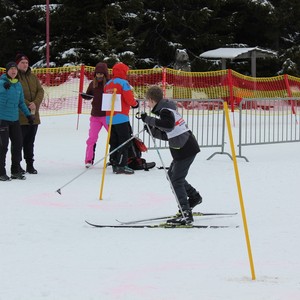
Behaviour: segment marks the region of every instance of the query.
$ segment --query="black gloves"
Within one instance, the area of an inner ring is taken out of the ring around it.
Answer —
[[[146,112],[141,113],[139,112],[136,113],[136,118],[143,121],[144,123],[147,116],[148,116]]]
[[[28,122],[31,126],[32,125],[34,124],[35,116],[33,115],[29,115],[28,117],[27,115]]]
[[[10,88],[11,84],[10,82],[5,82],[3,85],[6,90],[8,90]]]
[[[147,116],[147,113],[142,113],[140,114],[140,118],[141,118],[144,123]]]
[[[134,109],[139,107],[139,103],[140,102],[136,101],[138,103],[134,106],[131,107]]]

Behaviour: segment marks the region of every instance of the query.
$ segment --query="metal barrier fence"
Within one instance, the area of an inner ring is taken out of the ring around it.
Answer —
[[[300,111],[298,108],[297,103],[299,102],[300,98],[295,97],[293,98],[264,98],[242,99],[239,108],[239,142],[238,144],[239,152],[237,156],[243,158],[248,161],[246,157],[242,155],[242,146],[269,144],[295,142],[300,142],[300,131],[298,117]]]
[[[232,158],[229,153],[224,152],[225,136],[225,114],[223,110],[223,99],[217,99],[201,100],[197,99],[171,99],[177,103],[178,111],[184,118],[189,128],[195,136],[201,148],[208,147],[219,147],[221,150],[212,154],[208,159],[210,159],[217,154],[225,154]],[[139,100],[139,108],[132,114],[131,123],[133,128],[138,132],[143,128],[144,124],[135,118],[135,114],[144,111],[150,114],[150,110],[146,103],[146,99]],[[154,149],[154,145],[150,135],[143,131],[141,138],[149,149]],[[160,140],[156,142],[156,146],[161,149],[165,149],[168,148],[168,142]]]

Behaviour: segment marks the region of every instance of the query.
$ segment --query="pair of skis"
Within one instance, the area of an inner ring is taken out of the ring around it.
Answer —
[[[218,225],[196,225],[198,224],[179,225],[165,222],[158,224],[140,224],[148,222],[174,218],[177,217],[173,215],[171,216],[167,216],[151,218],[135,220],[131,221],[124,222],[122,221],[116,220],[119,224],[112,225],[104,224],[97,224],[85,221],[88,225],[99,228],[216,228],[236,228],[240,226]],[[193,216],[233,216],[238,213],[209,213],[193,212]]]

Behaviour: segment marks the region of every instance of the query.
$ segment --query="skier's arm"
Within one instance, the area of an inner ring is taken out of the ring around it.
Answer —
[[[91,100],[93,98],[94,90],[93,85],[93,81],[91,82],[90,83],[86,91],[86,93],[81,93],[82,98],[86,100]]]
[[[151,132],[153,136],[153,137],[158,139],[167,141],[168,139],[167,134],[163,131],[156,127],[153,127],[149,126]],[[148,130],[147,124],[146,126],[145,124],[145,128],[148,133],[149,133]]]
[[[159,116],[161,118],[154,118],[147,115],[145,116],[143,121],[153,127],[157,127],[158,128],[162,131],[168,132],[172,130],[174,128],[175,124],[175,120],[174,116],[172,112],[166,109],[162,109],[164,110],[161,110]]]

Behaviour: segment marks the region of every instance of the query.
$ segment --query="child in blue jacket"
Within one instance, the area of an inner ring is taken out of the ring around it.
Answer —
[[[24,113],[27,118],[29,123],[33,125],[34,118],[25,104],[24,99],[24,95],[22,86],[17,77],[18,71],[16,62],[9,62],[6,66],[6,73],[0,77],[0,181],[8,181],[12,179],[27,179],[20,171],[20,164],[22,157],[21,150],[22,152],[22,135],[19,120],[19,109]],[[11,141],[11,178],[6,175],[6,155],[8,150],[9,138]]]

